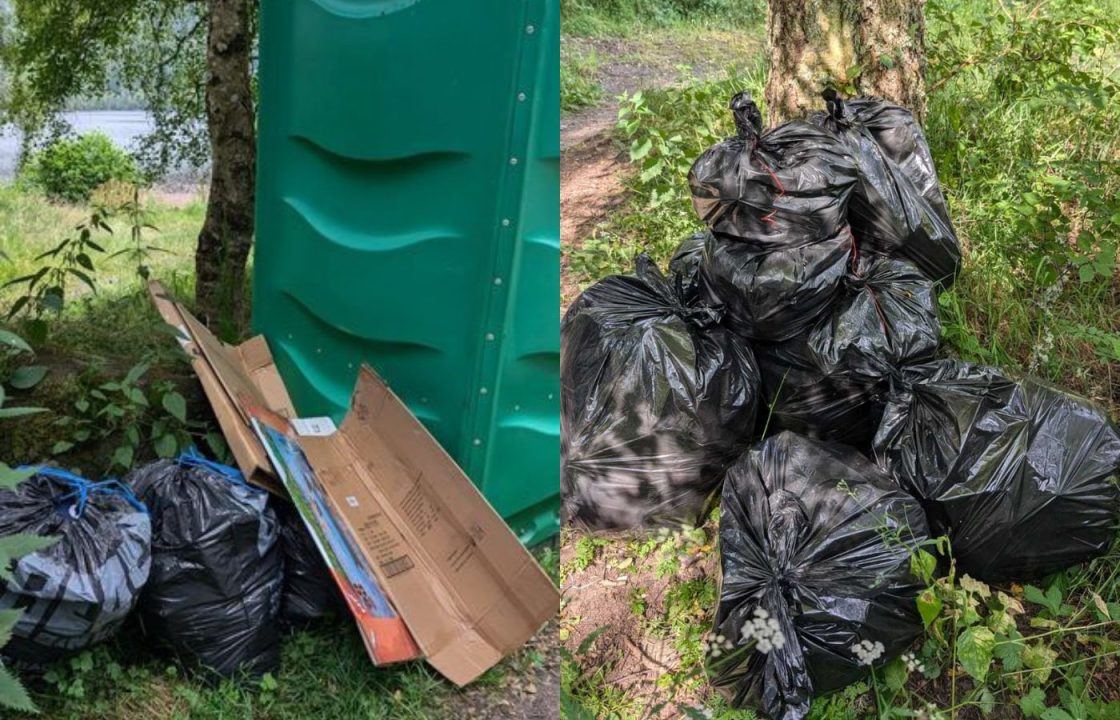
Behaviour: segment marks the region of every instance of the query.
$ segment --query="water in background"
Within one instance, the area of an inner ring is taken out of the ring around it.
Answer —
[[[63,113],[63,117],[77,134],[100,130],[125,151],[134,149],[139,139],[153,130],[153,122],[149,113],[143,110],[122,111],[76,111]],[[20,146],[19,132],[11,126],[0,127],[0,181],[13,179],[18,163]],[[187,185],[196,183],[205,177],[207,173],[189,169],[172,173],[169,183]]]

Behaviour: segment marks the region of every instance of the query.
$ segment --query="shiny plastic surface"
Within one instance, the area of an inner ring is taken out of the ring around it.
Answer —
[[[713,685],[738,706],[760,707],[772,720],[799,720],[809,714],[811,697],[849,685],[868,673],[852,647],[861,642],[882,643],[878,666],[905,650],[922,629],[915,601],[920,588],[910,574],[911,551],[928,536],[920,504],[899,489],[890,477],[850,447],[815,441],[787,432],[763,441],[732,466],[724,483],[720,526],[721,592],[712,635],[722,636],[731,648],[708,656],[708,672]],[[744,624],[757,618],[758,609],[764,612],[771,631],[782,637],[768,649],[743,634]]]
[[[847,220],[847,205],[857,179],[855,162],[836,138],[821,129],[796,120],[762,133],[760,111],[747,93],[739,93],[731,102],[738,134],[706,150],[694,164],[689,175],[694,208],[714,233],[706,245],[702,268],[706,283],[719,301],[727,305],[729,326],[751,339],[782,341],[806,329],[821,316],[838,292],[854,242]]]
[[[526,543],[543,541],[558,532],[559,447],[559,2],[555,0],[463,2],[456,0],[361,2],[354,0],[264,0],[261,11],[258,212],[254,281],[254,328],[266,336],[299,413],[343,418],[362,362],[369,362],[441,443]]]
[[[953,284],[960,265],[961,254],[927,141],[922,130],[911,113],[898,105],[874,98],[840,99],[833,90],[825,93],[828,111],[811,114],[809,121],[833,134],[850,152],[858,167],[859,181],[851,199],[849,221],[862,249],[910,260],[929,278],[947,287]]]
[[[264,490],[246,484],[237,471],[219,472],[201,465],[162,461],[133,472],[126,480],[151,511],[153,532],[151,577],[141,596],[140,613],[145,633],[167,647],[188,665],[202,667],[228,678],[244,675],[255,678],[278,671],[280,659],[280,633],[278,622],[283,576],[277,521]]]
[[[147,511],[126,497],[121,487],[111,482],[95,483],[52,468],[46,468],[14,489],[0,491],[0,537],[18,533],[59,537],[54,545],[19,559],[12,569],[12,580],[0,581],[0,608],[24,610],[13,631],[12,639],[3,649],[4,655],[36,666],[65,658],[109,637],[121,628],[136,603],[150,572],[151,527]]]
[[[748,344],[718,324],[719,310],[689,301],[679,276],[664,277],[647,256],[640,256],[633,276],[611,276],[588,288],[570,307],[562,323],[562,405],[563,409],[562,476],[565,517],[575,524],[593,529],[618,529],[695,524],[704,518],[727,465],[749,444],[753,433],[758,401],[758,370]]]
[[[941,328],[933,283],[922,275],[915,266],[908,262],[880,257],[861,257],[853,261],[853,267],[845,277],[842,291],[831,309],[810,333],[808,344],[814,359],[823,373],[849,372],[860,377],[879,379],[894,368],[932,358],[937,350]]]
[[[893,380],[886,410],[875,440],[875,454],[926,507],[934,533],[948,533],[959,570],[988,581],[1025,580],[1059,570],[1105,552],[1114,540],[1120,506],[1120,435],[1103,410],[1088,401],[1034,380],[1012,381],[997,370],[954,360],[941,360],[908,368]]]

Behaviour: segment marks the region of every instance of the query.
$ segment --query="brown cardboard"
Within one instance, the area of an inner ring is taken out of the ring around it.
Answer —
[[[333,514],[354,539],[430,664],[458,686],[471,682],[529,640],[559,610],[559,594],[553,583],[454,461],[371,368],[362,368],[349,412],[339,431],[327,436],[301,436],[298,441],[330,502]],[[157,283],[151,284],[152,296],[165,320],[181,330],[181,338],[243,472],[255,482],[276,484],[268,456],[247,422],[251,410],[264,407],[290,420],[296,414],[264,339],[255,338],[236,348],[223,344],[181,306],[174,303]]]
[[[250,482],[281,496],[287,495],[277,481],[267,454],[250,426],[241,404],[231,390],[250,395],[259,405],[290,419],[295,413],[291,400],[276,368],[266,342],[258,336],[237,347],[224,344],[182,307],[171,298],[159,282],[149,282],[149,292],[158,311],[165,321],[176,330],[180,344],[189,356],[239,468]]]
[[[559,609],[559,594],[549,578],[453,460],[371,368],[362,368],[349,412],[338,433],[324,437],[304,437],[299,440],[337,515],[359,541],[384,587],[432,665],[457,685],[466,685],[530,639]]]

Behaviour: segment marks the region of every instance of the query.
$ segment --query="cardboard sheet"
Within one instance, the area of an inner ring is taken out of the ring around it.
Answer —
[[[269,455],[250,423],[272,427],[302,452],[314,476],[300,495],[306,501],[321,496],[326,517],[303,514],[306,523],[315,523],[320,547],[326,558],[328,540],[345,556],[345,545],[352,550],[354,564],[373,574],[429,663],[458,686],[472,682],[507,655],[523,646],[559,610],[559,593],[547,575],[454,461],[370,367],[362,367],[347,418],[337,430],[317,418],[293,423],[295,411],[263,337],[234,348],[221,342],[154,283],[151,292],[165,320],[183,331],[182,345],[188,352],[242,470],[256,482],[281,493]],[[379,661],[370,638],[366,638],[372,659]],[[286,481],[307,473],[284,473]],[[300,514],[308,511],[315,502],[304,502]]]
[[[149,283],[149,292],[160,315],[176,331],[179,344],[189,356],[236,462],[248,481],[281,496],[287,496],[277,479],[267,454],[250,425],[247,416],[231,390],[246,394],[259,405],[284,417],[294,417],[295,410],[263,337],[256,337],[237,347],[225,345],[171,297],[160,283],[153,281]]]
[[[300,437],[300,442],[337,516],[354,535],[432,666],[458,685],[466,685],[525,643],[559,610],[559,594],[550,579],[452,459],[371,368],[362,367],[350,410],[338,433]]]

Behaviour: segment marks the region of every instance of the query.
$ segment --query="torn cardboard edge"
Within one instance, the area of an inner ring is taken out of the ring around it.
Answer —
[[[249,424],[249,420],[231,390],[231,384],[238,377],[246,382],[238,385],[241,392],[249,392],[261,406],[284,417],[294,417],[295,410],[263,337],[255,337],[236,347],[224,344],[171,297],[160,283],[152,280],[149,284],[149,293],[159,314],[175,330],[178,342],[186,353],[212,407],[221,429],[239,468],[248,481],[281,497],[287,497],[265,450]]]
[[[253,415],[267,416],[298,442],[331,511],[403,619],[430,664],[457,686],[468,684],[528,641],[559,610],[559,592],[544,571],[445,450],[372,369],[363,365],[345,422],[334,433],[323,423],[302,424],[316,431],[298,436],[291,427],[296,413],[264,339],[259,336],[235,348],[220,342],[180,305],[173,302],[156,282],[150,290],[164,320],[185,331],[184,344],[245,477],[282,494],[266,450],[250,425]]]

